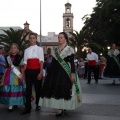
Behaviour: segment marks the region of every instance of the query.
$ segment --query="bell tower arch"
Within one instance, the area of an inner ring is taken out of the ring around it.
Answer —
[[[68,1],[65,5],[65,13],[63,13],[63,31],[69,33],[69,32],[73,32],[73,19],[74,17],[72,12],[71,14],[71,6],[72,6]]]

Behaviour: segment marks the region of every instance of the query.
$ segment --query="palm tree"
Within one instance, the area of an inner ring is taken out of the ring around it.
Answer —
[[[95,42],[93,42],[93,40],[88,39],[90,40],[87,39],[85,34],[84,31],[80,30],[82,31],[78,32],[74,30],[74,32],[70,32],[70,33],[72,37],[69,38],[68,44],[74,47],[75,48],[76,46],[77,50],[77,53],[75,54],[79,54],[78,55],[83,57],[84,56],[85,58],[86,51],[82,51],[82,49],[87,48],[89,47],[94,48],[95,52],[101,53],[100,52],[100,51],[102,48],[102,46]]]
[[[9,49],[12,43],[16,43],[19,47],[20,51],[23,51],[27,46],[28,48],[29,42],[28,40],[26,40],[27,35],[28,37],[29,32],[28,32],[24,34],[24,30],[19,30],[21,29],[15,30],[12,28],[8,29],[10,30],[3,30],[5,34],[0,34],[0,44],[4,46],[7,50]]]
[[[83,36],[82,31],[78,32],[74,30],[74,32],[70,32],[70,33],[72,37],[69,38],[68,44],[74,47],[75,48],[77,48],[77,54],[81,51],[84,46],[85,48],[85,46],[87,43]]]

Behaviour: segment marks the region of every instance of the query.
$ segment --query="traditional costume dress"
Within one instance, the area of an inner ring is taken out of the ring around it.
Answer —
[[[109,80],[120,80],[120,54],[119,50],[115,49],[114,51],[110,50],[108,53],[107,62],[106,61],[106,66],[103,72],[103,77]]]
[[[100,63],[99,74],[100,72],[99,77],[102,78],[103,78],[103,72],[106,65],[106,61],[104,60],[100,60]]]
[[[60,109],[73,110],[80,106],[82,101],[81,90],[79,80],[77,75],[75,71],[74,58],[74,51],[70,46],[66,46],[61,52],[59,49],[60,48],[55,48],[55,50],[53,52],[53,59],[48,73],[45,80],[41,93],[41,95],[39,103],[40,106],[53,108]],[[70,77],[71,73],[75,73],[75,79],[74,83],[71,82]]]
[[[9,65],[7,60],[6,59],[7,66],[5,72],[3,76],[1,85],[0,86],[0,102],[1,104],[10,105],[8,106],[13,105],[11,106],[16,105],[24,105],[25,103],[25,87],[23,83],[17,75],[13,72],[13,68]],[[20,55],[16,54],[17,55],[11,55],[9,56],[12,62],[12,63],[15,67],[16,68],[20,71],[23,66],[22,61],[22,57]]]
[[[94,78],[97,84],[98,80],[97,67],[98,57],[96,53],[92,52],[93,53],[89,53],[87,54],[88,66],[88,85],[91,81],[91,74],[93,71],[94,75]]]

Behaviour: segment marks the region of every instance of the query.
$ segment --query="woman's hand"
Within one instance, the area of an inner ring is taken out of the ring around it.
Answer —
[[[75,79],[75,77],[74,73],[71,73],[71,75],[70,79],[73,83]]]
[[[37,77],[38,80],[41,80],[43,76],[43,74],[44,73],[40,72]]]
[[[23,80],[25,80],[25,77],[22,73],[20,79],[22,83]]]

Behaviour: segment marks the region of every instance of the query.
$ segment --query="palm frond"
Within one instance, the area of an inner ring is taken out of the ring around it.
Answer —
[[[9,46],[13,43],[16,43],[19,47],[20,49],[24,50],[27,45],[26,38],[29,33],[26,33],[23,37],[23,33],[24,31],[20,29],[16,30],[15,30],[12,28],[8,29],[10,30],[4,30],[2,31],[6,34],[0,34],[0,40],[1,44],[5,46],[6,47],[11,47]]]

